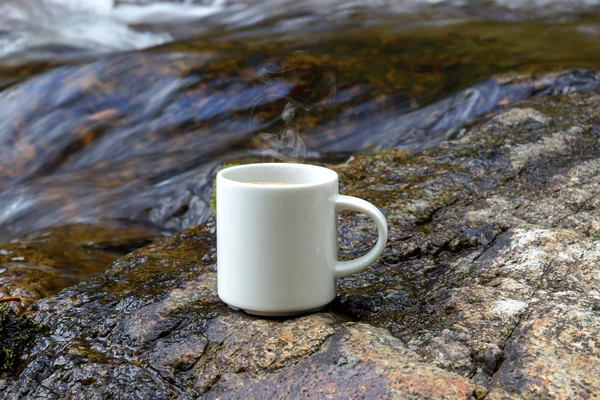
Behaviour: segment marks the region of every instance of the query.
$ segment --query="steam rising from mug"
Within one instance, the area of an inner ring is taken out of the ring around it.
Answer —
[[[295,128],[289,125],[295,113],[296,106],[293,100],[286,104],[282,113],[281,117],[285,123],[279,134],[262,132],[257,135],[254,140],[256,145],[261,151],[263,155],[275,158],[285,162],[291,162],[302,163],[306,155],[306,147],[304,142]]]
[[[264,156],[285,162],[302,163],[306,156],[306,146],[297,129],[294,125],[300,120],[302,114],[311,112],[317,103],[306,105],[299,99],[275,93],[258,96],[254,100],[250,129],[253,130],[252,119],[255,115],[259,104],[268,104],[274,101],[282,101],[286,102],[279,116],[279,123],[283,122],[283,126],[278,133],[260,132],[254,137],[252,142],[253,146],[259,149]],[[265,90],[276,89],[281,86],[287,90],[299,86],[303,92],[307,92],[314,101],[313,95],[326,89],[327,93],[325,100],[318,101],[318,105],[332,106],[335,100],[336,85],[335,74],[331,72],[326,73],[324,77],[319,77],[315,80],[321,87],[325,81],[324,87],[316,88],[304,87],[293,79],[293,74],[289,73],[299,68],[291,68],[283,70],[273,63],[267,63],[257,72],[257,78],[264,83]],[[277,85],[280,81],[284,85]],[[297,52],[294,56],[301,53]]]

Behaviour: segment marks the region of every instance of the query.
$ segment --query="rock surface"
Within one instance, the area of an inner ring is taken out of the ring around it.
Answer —
[[[103,398],[316,398],[483,399],[600,398],[600,123],[600,95],[594,93],[565,95],[526,102],[470,129],[466,136],[415,155],[401,150],[357,155],[344,164],[331,166],[340,173],[343,193],[363,197],[383,209],[390,225],[390,242],[382,258],[369,269],[339,281],[339,297],[321,313],[290,319],[258,319],[229,309],[217,298],[214,221],[183,231],[114,262],[104,274],[32,305],[35,322],[46,329],[21,355],[19,372],[0,381],[0,393],[4,399]],[[340,225],[342,256],[352,258],[367,250],[377,238],[374,228],[363,216],[343,213]]]

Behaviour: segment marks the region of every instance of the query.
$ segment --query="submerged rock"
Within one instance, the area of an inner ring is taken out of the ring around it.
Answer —
[[[201,39],[133,53],[110,55],[99,59],[54,65],[40,62],[0,68],[0,105],[0,241],[15,239],[28,232],[83,221],[100,224],[107,219],[150,223],[172,232],[203,223],[210,216],[210,192],[215,173],[224,163],[245,161],[249,158],[329,162],[341,155],[393,147],[417,151],[463,134],[464,125],[526,98],[575,91],[600,90],[600,71],[582,69],[548,73],[536,63],[527,67],[528,72],[501,74],[511,68],[493,61],[479,62],[481,58],[453,35],[441,34],[438,40],[414,44],[415,34],[384,40],[354,32],[341,41],[323,37],[316,46],[303,47],[296,40],[289,44],[249,43],[235,39],[217,43]],[[512,42],[500,48],[512,49]],[[521,60],[521,54],[508,57]]]
[[[3,398],[198,398],[307,398],[490,398],[594,398],[600,393],[600,127],[598,123],[599,94],[567,95],[530,101],[472,128],[461,140],[444,143],[416,155],[397,149],[353,156],[347,163],[331,166],[340,173],[342,192],[367,199],[383,209],[390,226],[390,243],[379,261],[361,273],[339,280],[339,297],[321,313],[290,319],[259,319],[230,309],[217,298],[214,219],[199,227],[190,228],[118,260],[103,274],[34,304],[35,322],[47,329],[20,355],[21,367],[0,389]],[[342,256],[350,259],[367,251],[376,239],[375,229],[364,216],[343,213],[340,228]]]
[[[0,244],[0,302],[9,302],[14,311],[19,311],[40,299],[56,293],[65,287],[75,284],[98,274],[115,260],[132,251],[159,239],[162,235],[156,230],[144,227],[117,225],[113,223],[104,225],[77,224],[45,229],[28,234],[10,243]]]

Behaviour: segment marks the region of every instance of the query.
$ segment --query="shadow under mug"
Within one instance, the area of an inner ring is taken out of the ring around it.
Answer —
[[[367,267],[381,255],[387,242],[387,224],[384,216],[375,206],[363,200],[338,194],[338,174],[332,170],[312,165],[278,163],[266,163],[230,167],[219,172],[217,176],[217,240],[218,296],[233,309],[241,309],[251,314],[267,316],[287,316],[315,311],[329,304],[336,296],[336,278],[344,277]],[[337,213],[343,210],[362,212],[374,220],[378,229],[378,241],[370,252],[355,260],[341,262],[337,260],[338,246]]]

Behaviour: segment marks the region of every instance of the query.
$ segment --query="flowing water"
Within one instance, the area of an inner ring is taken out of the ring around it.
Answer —
[[[420,0],[396,1],[286,0],[263,2],[248,0],[214,1],[4,0],[0,5],[0,241],[13,239],[40,229],[75,223],[100,224],[107,221],[139,224],[165,233],[203,222],[209,215],[214,173],[225,163],[269,160],[321,162],[343,159],[353,152],[397,146],[416,151],[462,135],[464,125],[527,97],[600,88],[600,1],[452,1]]]

